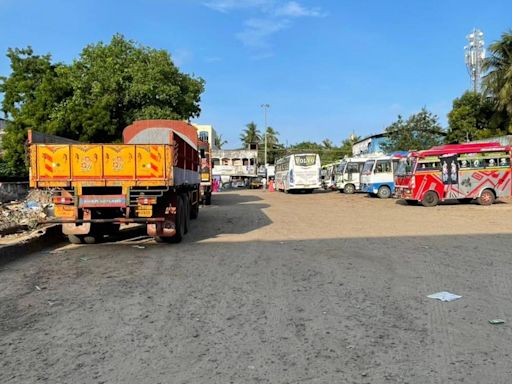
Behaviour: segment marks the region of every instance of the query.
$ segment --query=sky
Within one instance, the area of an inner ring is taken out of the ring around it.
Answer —
[[[470,85],[464,62],[465,37],[475,26],[484,32],[486,45],[500,38],[502,33],[512,28],[512,2],[503,0],[474,1],[446,0],[324,0],[126,0],[122,1],[102,0],[0,0],[0,76],[11,73],[6,54],[8,48],[32,46],[37,54],[51,53],[54,60],[68,63],[78,56],[85,45],[101,41],[108,42],[116,32],[149,47],[168,50],[181,71],[204,78],[206,86],[201,103],[202,114],[194,122],[213,125],[228,143],[225,148],[240,147],[239,135],[247,123],[254,121],[260,128],[264,126],[263,104],[269,104],[268,124],[280,133],[280,142],[290,145],[302,141],[320,141],[329,137],[336,145],[353,133],[362,136],[380,132],[400,115],[407,116],[425,107],[437,115],[444,127],[453,99],[461,95]]]

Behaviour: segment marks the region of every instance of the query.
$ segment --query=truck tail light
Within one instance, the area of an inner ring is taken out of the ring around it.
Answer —
[[[73,203],[73,199],[70,197],[54,196],[52,199],[52,200],[54,204],[71,204]]]
[[[138,200],[137,199],[139,205],[152,205],[157,203],[157,198],[155,197],[139,197]]]

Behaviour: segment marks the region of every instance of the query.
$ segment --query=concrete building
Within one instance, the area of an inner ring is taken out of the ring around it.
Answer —
[[[357,156],[370,154],[385,153],[381,146],[383,144],[387,142],[387,139],[384,133],[379,134],[371,135],[353,144],[352,148],[352,152],[353,156]]]
[[[216,141],[217,135],[213,125],[202,124],[198,124],[192,123],[193,126],[197,128],[199,138],[204,141],[208,141],[209,142],[212,149],[218,149],[216,145]]]
[[[245,178],[252,178],[257,176],[258,172],[257,165],[258,151],[249,149],[225,150],[214,149],[212,152],[213,176],[219,178],[224,183],[225,183],[235,180],[241,180]]]

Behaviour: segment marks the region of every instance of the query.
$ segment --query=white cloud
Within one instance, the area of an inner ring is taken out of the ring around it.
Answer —
[[[288,27],[290,23],[286,20],[270,19],[262,18],[264,19],[250,19],[245,21],[245,29],[241,32],[237,33],[236,37],[245,45],[254,48],[269,48],[270,46],[268,40],[270,36]]]
[[[228,12],[232,10],[238,9],[249,8],[265,8],[269,6],[274,1],[270,0],[209,0],[209,1],[202,3],[206,6],[217,11],[222,12]]]
[[[314,8],[308,8],[303,6],[295,1],[290,1],[275,9],[274,14],[277,16],[296,18],[301,17],[322,17],[326,15],[320,10],[322,9],[316,7]]]
[[[202,3],[206,6],[220,12],[226,13],[237,10],[251,11],[257,15],[245,20],[243,30],[239,32],[234,36],[246,46],[258,52],[252,57],[263,58],[272,56],[270,40],[273,35],[291,26],[293,19],[309,17],[323,17],[326,15],[320,8],[316,7],[309,8],[296,1],[262,0],[210,0]]]

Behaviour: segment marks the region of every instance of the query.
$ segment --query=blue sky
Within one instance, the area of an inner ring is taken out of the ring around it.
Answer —
[[[86,44],[99,41],[109,41],[112,35],[118,32],[145,45],[168,50],[182,71],[200,76],[206,80],[206,91],[202,98],[202,113],[197,122],[213,124],[229,143],[227,147],[239,147],[239,133],[251,120],[263,127],[262,103],[271,104],[268,123],[280,132],[281,141],[290,144],[305,140],[319,141],[327,137],[338,143],[352,132],[362,135],[379,132],[400,114],[407,115],[416,112],[424,106],[438,114],[444,126],[453,98],[462,94],[470,83],[463,61],[465,36],[475,27],[484,30],[486,43],[494,41],[505,31],[511,28],[512,1],[408,0],[327,1],[297,0],[134,0],[116,1],[0,0],[0,75],[9,74],[9,64],[4,54],[8,47],[32,46],[37,53],[51,53],[56,61],[71,62]]]

